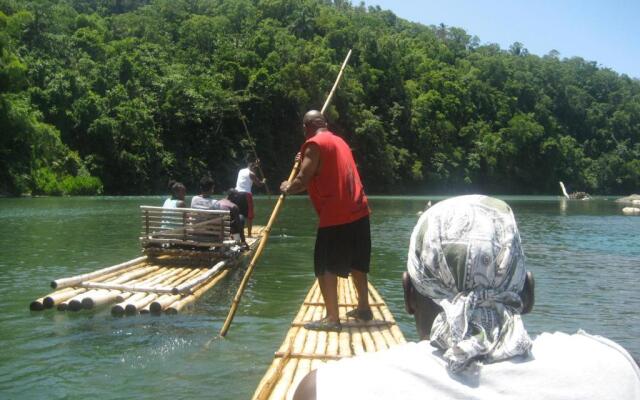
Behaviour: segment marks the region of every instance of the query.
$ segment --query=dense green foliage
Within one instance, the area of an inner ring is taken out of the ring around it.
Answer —
[[[328,114],[332,129],[345,137],[353,147],[368,192],[437,192],[558,193],[557,180],[571,182],[573,188],[596,193],[627,193],[640,189],[640,82],[579,58],[560,59],[556,51],[542,57],[529,54],[520,42],[503,51],[496,45],[483,45],[460,28],[429,27],[399,19],[391,12],[338,0],[0,0],[0,193],[93,193],[103,189],[107,193],[160,193],[169,176],[184,181],[191,190],[201,175],[211,171],[220,190],[230,186],[250,147],[238,115],[244,114],[273,188],[286,176],[302,139],[301,117],[308,108],[320,108],[349,47],[355,52]]]

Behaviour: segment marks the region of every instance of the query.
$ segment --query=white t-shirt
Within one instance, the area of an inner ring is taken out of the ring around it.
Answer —
[[[206,197],[198,196],[193,196],[192,200],[191,201],[191,208],[196,209],[208,210],[217,209],[216,205],[218,201],[210,197],[204,198]]]
[[[170,197],[166,199],[162,207],[167,209],[178,208],[177,205],[180,200],[176,199],[173,199]]]
[[[251,178],[251,172],[249,168],[244,168],[239,171],[236,184],[236,190],[238,191],[251,193],[252,187],[253,182]]]
[[[490,364],[472,364],[468,369],[457,375],[449,374],[439,352],[426,341],[398,346],[382,352],[368,354],[327,364],[317,370],[316,392],[318,400],[359,399],[418,399],[422,400],[451,399],[519,399],[548,399],[605,400],[640,399],[640,371],[628,352],[614,342],[602,337],[589,335],[581,331],[573,335],[561,333],[543,333],[535,339],[530,355]]]

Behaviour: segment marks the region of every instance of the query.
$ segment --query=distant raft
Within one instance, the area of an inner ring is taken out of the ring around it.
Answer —
[[[591,198],[589,194],[585,192],[578,191],[578,192],[567,193],[567,192],[564,185],[562,181],[559,182],[562,192],[566,199],[575,200],[590,200]]]
[[[357,306],[357,297],[355,287],[351,278],[347,279],[338,278],[338,299],[342,329],[341,333],[307,330],[302,326],[307,322],[322,318],[326,312],[317,281],[313,284],[304,301],[273,361],[253,395],[253,400],[274,399],[290,399],[304,376],[324,363],[369,352],[380,351],[406,342],[404,337],[384,301],[373,285],[369,284],[370,302],[374,317],[373,321],[363,322],[347,318],[344,314]]]
[[[224,278],[235,267],[241,265],[246,258],[255,251],[262,236],[262,227],[253,227],[258,236],[247,238],[248,248],[244,248],[230,237],[229,211],[184,209],[164,209],[157,207],[141,206],[142,234],[140,238],[144,255],[126,262],[89,273],[56,280],[50,283],[55,291],[30,303],[30,310],[39,311],[55,307],[60,311],[76,311],[112,305],[111,312],[115,315],[132,315],[140,313],[177,313],[200,297]]]

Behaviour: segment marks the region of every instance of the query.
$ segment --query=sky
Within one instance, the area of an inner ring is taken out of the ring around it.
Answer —
[[[513,42],[521,42],[530,53],[542,56],[556,49],[562,58],[578,56],[631,77],[640,79],[640,0],[510,0],[373,0],[364,0],[367,6],[379,5],[383,9],[390,10],[401,18],[427,25],[445,25],[463,28],[468,34],[478,36],[482,44],[496,43],[506,50]],[[354,0],[353,4],[360,3]]]

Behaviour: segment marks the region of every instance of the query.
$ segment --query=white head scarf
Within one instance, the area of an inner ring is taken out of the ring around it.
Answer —
[[[444,350],[444,357],[448,362],[449,369],[453,372],[461,371],[474,359],[492,362],[528,353],[532,342],[525,329],[520,314],[523,305],[520,296],[526,277],[523,252],[514,216],[509,206],[501,200],[481,195],[472,195],[451,198],[438,203],[426,211],[420,218],[412,233],[408,257],[407,268],[413,284],[418,292],[434,300],[443,310],[434,321],[430,335],[432,344]]]

